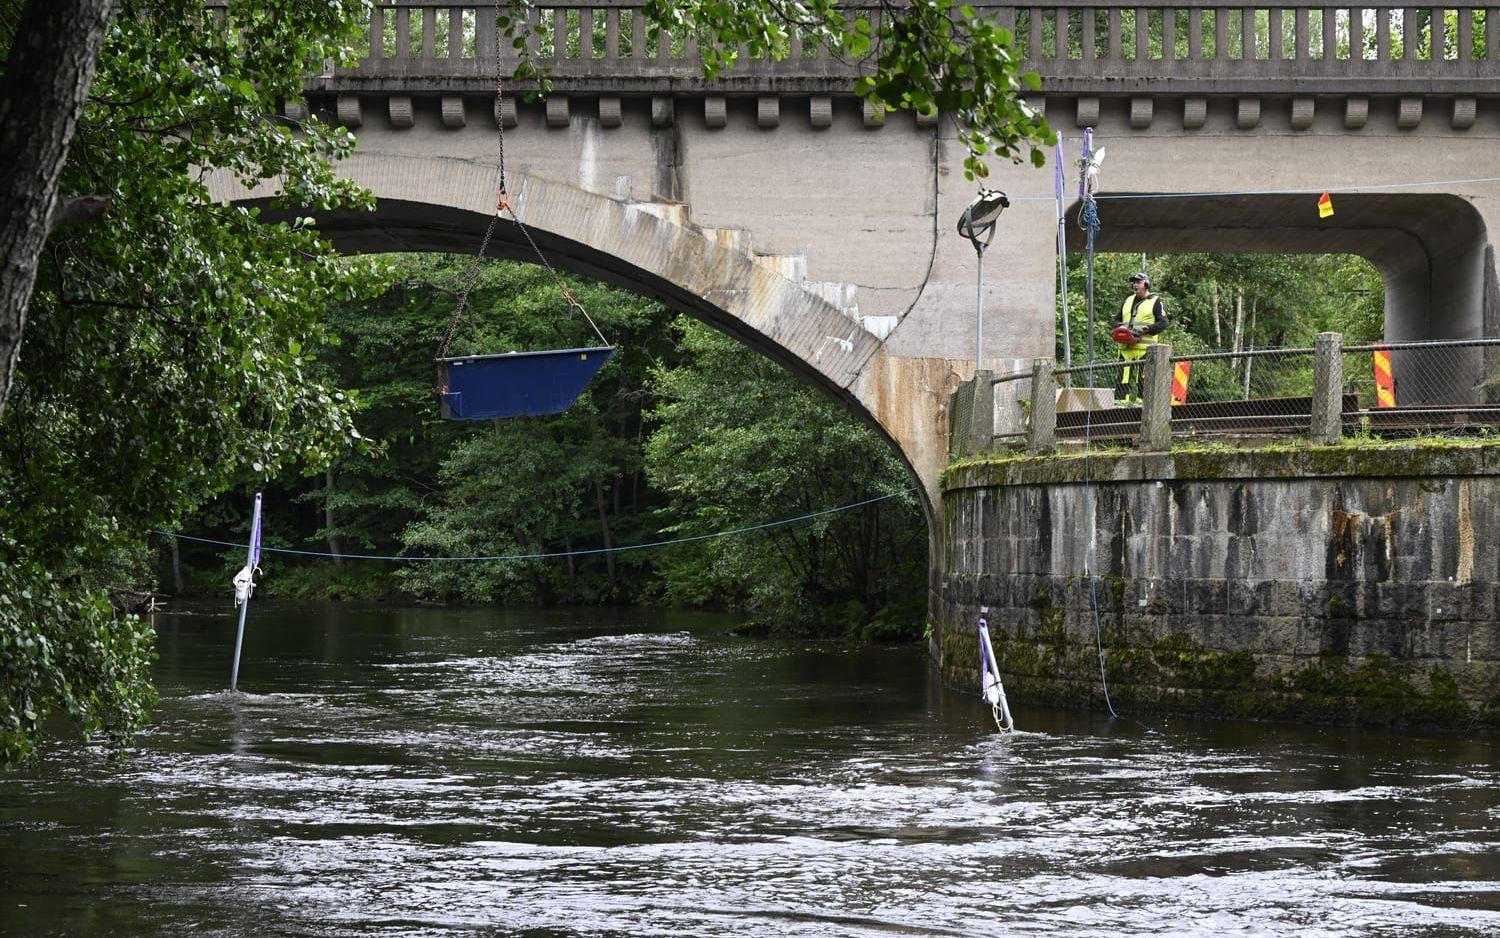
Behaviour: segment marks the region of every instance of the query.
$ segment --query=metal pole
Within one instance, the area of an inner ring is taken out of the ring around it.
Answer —
[[[1058,230],[1057,234],[1060,289],[1060,312],[1063,336],[1063,357],[1065,370],[1072,367],[1070,324],[1068,312],[1068,283],[1066,237],[1066,209],[1064,201],[1065,175],[1065,158],[1061,136],[1055,148],[1055,187]],[[1071,371],[1064,375],[1065,385],[1071,387],[1072,381]]]
[[[1090,244],[1086,256],[1086,284],[1085,291],[1086,309],[1088,320],[1088,364],[1092,366],[1095,361],[1094,273],[1094,252],[1092,248],[1092,231],[1089,235]],[[1088,370],[1088,387],[1093,388],[1095,384],[1095,370],[1091,366]]]
[[[240,607],[237,632],[234,650],[230,692],[237,691],[237,676],[240,662],[242,642],[249,601],[248,598]]]
[[[262,494],[257,492],[252,513],[251,531],[247,551],[247,568],[251,581],[251,592],[253,592],[253,575],[258,563],[260,544]],[[240,661],[244,629],[251,593],[248,591],[243,601],[239,603],[239,613],[231,676],[230,692],[237,691],[237,678]]]
[[[983,368],[983,354],[984,320],[983,316],[984,286],[984,267],[983,262],[984,250],[976,244],[976,249],[978,256],[977,309],[976,356],[976,373]]]

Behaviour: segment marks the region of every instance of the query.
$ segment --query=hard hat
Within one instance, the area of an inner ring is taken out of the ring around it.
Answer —
[[[1117,343],[1123,345],[1133,345],[1139,342],[1140,336],[1127,325],[1122,324],[1115,327],[1111,333],[1111,338]]]
[[[1148,274],[1144,272],[1137,272],[1129,278],[1131,283],[1140,282],[1144,282],[1148,285],[1151,285],[1151,280]]]

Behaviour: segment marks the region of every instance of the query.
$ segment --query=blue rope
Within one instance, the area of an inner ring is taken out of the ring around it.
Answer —
[[[431,556],[392,556],[388,555],[344,554],[286,548],[262,547],[263,552],[317,557],[364,560],[407,562],[488,562],[547,559],[613,553],[674,545],[713,539],[802,522],[815,518],[850,510],[908,494],[915,488],[866,499],[859,502],[785,519],[707,534],[624,546],[545,553],[453,557]],[[245,548],[247,544],[179,534],[160,530],[152,530],[154,534],[175,539],[235,548]]]

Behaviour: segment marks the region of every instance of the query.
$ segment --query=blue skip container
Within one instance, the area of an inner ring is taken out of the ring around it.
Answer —
[[[570,408],[598,371],[612,356],[615,347],[598,347],[443,358],[437,360],[441,375],[441,415],[444,419],[475,420],[556,414]]]

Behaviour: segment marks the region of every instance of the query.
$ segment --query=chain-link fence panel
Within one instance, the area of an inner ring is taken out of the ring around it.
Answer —
[[[1500,338],[1446,341],[1381,343],[1346,347],[1342,350],[1342,377],[1346,395],[1354,397],[1355,426],[1378,436],[1396,436],[1431,433],[1463,434],[1500,432]]]
[[[1172,431],[1174,439],[1213,435],[1232,435],[1241,437],[1272,436],[1308,430],[1311,418],[1314,382],[1314,351],[1310,348],[1276,348],[1182,356],[1172,358]]]
[[[1141,414],[1141,378],[1144,362],[1144,358],[1128,361],[1117,360],[1081,365],[1056,371],[1056,380],[1059,387],[1056,411],[1058,440],[1087,440],[1099,442],[1132,443],[1139,437]]]

